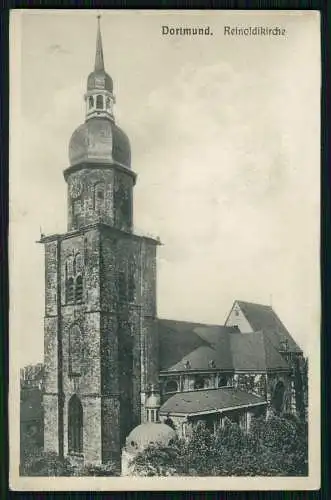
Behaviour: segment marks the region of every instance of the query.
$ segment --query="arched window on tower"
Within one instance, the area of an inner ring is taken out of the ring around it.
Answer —
[[[109,97],[107,97],[106,102],[106,108],[109,112],[110,108],[110,104],[111,102]]]
[[[75,295],[75,302],[78,303],[82,302],[83,300],[83,280],[82,275],[78,275],[76,278]]]
[[[83,410],[82,405],[77,395],[73,395],[69,401],[68,408],[68,449],[69,453],[83,453]]]
[[[94,188],[94,207],[96,211],[96,212],[100,213],[104,207],[105,190],[105,186],[104,183],[97,183]]]
[[[73,268],[73,261],[72,257],[69,257],[66,262],[65,265],[65,301],[66,303],[70,303],[74,301],[74,289]]]
[[[66,280],[66,303],[70,303],[74,301],[74,279],[71,277]]]
[[[103,96],[101,95],[97,95],[96,100],[96,108],[99,109],[103,109]]]
[[[93,96],[90,96],[89,99],[89,109],[93,108],[94,106],[94,100]]]
[[[82,338],[81,331],[78,325],[73,325],[70,330],[69,335],[69,372],[71,376],[79,376],[81,373],[82,346]]]
[[[82,273],[82,266],[83,268],[82,261],[82,257],[80,253],[77,253],[74,259],[73,264],[73,271],[74,275],[78,275]]]

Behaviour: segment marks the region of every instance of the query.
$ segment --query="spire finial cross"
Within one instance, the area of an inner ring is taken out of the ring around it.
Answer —
[[[95,71],[104,71],[103,51],[102,47],[102,43],[100,25],[100,19],[101,15],[99,14],[98,13],[97,18],[98,25],[97,34],[96,52],[95,61]]]

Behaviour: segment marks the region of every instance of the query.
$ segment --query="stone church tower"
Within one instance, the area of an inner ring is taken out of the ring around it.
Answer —
[[[45,245],[45,355],[44,434],[45,450],[64,455],[71,454],[82,458],[87,462],[101,463],[118,458],[126,437],[132,428],[146,419],[145,404],[150,386],[158,382],[158,346],[156,322],[156,248],[160,241],[135,235],[133,231],[133,189],[137,176],[131,169],[130,143],[125,133],[116,125],[113,108],[115,101],[112,79],[105,71],[99,20],[94,71],[87,78],[85,122],[74,131],[69,144],[69,167],[64,170],[64,177],[68,187],[68,225],[66,233],[43,236],[40,241]]]

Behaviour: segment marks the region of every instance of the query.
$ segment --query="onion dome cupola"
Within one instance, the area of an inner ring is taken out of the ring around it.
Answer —
[[[94,71],[89,74],[87,81],[87,90],[84,96],[86,104],[86,115],[85,122],[76,129],[71,137],[69,145],[69,155],[70,167],[85,163],[101,163],[114,164],[131,169],[131,151],[129,139],[125,133],[116,125],[113,110],[115,99],[113,92],[113,79],[105,72],[102,41],[100,26],[100,18],[98,15],[98,22],[95,61]]]

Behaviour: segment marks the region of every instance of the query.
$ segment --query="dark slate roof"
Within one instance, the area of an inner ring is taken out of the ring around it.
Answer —
[[[291,352],[303,352],[296,343],[280,319],[271,306],[236,300],[236,302],[245,316],[254,331],[263,330],[274,347],[278,350],[280,346],[281,341],[287,340],[288,344],[288,350]]]
[[[22,389],[21,392],[20,417],[20,422],[26,422],[38,420],[42,420],[43,418],[42,393],[40,389],[34,388],[32,389]]]
[[[175,372],[188,371],[185,367],[185,362],[190,361],[190,370],[198,371],[211,369],[210,361],[215,361],[215,369],[224,370],[254,370],[259,371],[283,369],[289,369],[288,365],[263,332],[257,332],[245,334],[238,333],[237,327],[228,327],[213,325],[206,325],[181,321],[158,319],[158,325],[160,344],[160,365],[161,371]]]
[[[264,371],[267,370],[289,369],[288,364],[278,351],[271,343],[265,333],[266,332],[256,332],[244,334],[238,333],[231,335],[231,349],[234,369],[243,371],[248,370]]]
[[[261,397],[233,388],[228,387],[226,388],[203,390],[178,393],[169,398],[162,406],[159,413],[163,415],[170,414],[181,414],[185,415],[201,413],[227,409],[244,407],[250,405],[256,405],[266,403],[266,401]]]
[[[185,371],[184,362],[188,360],[191,365],[190,370],[204,370],[209,369],[209,362],[213,360],[217,368],[227,370],[233,368],[231,356],[230,341],[229,333],[238,330],[234,327],[228,327],[172,320],[158,319],[158,327],[160,343],[160,365],[162,371]]]

